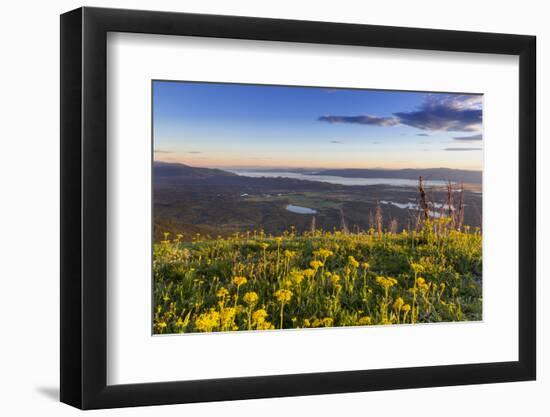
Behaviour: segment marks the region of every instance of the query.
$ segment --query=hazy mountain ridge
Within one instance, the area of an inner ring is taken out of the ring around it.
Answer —
[[[421,176],[427,180],[436,180],[482,184],[482,171],[475,171],[458,169],[444,168],[428,168],[426,169],[331,169],[315,171],[312,175],[325,175],[358,178],[384,178],[407,179],[417,179]]]
[[[311,175],[318,175],[333,176],[349,178],[377,178],[408,179],[417,180],[421,175],[426,181],[434,180],[460,182],[478,184],[482,184],[482,171],[445,168],[403,169],[362,169],[358,168],[340,169],[319,169],[315,170],[302,168],[286,169],[269,168],[267,169],[257,169],[253,171],[278,172],[290,172],[305,173]],[[202,168],[176,163],[154,162],[154,174],[156,180],[161,180],[174,181],[193,178],[198,179],[209,179],[217,177],[223,177],[227,180],[235,179],[238,175],[222,169],[210,168]]]
[[[269,189],[273,192],[275,191],[300,190],[328,190],[339,189],[345,186],[324,183],[320,182],[286,178],[257,178],[242,176],[226,171],[220,169],[202,168],[194,167],[183,164],[173,163],[155,162],[153,167],[154,169],[154,180],[155,186],[170,187],[184,187],[187,189],[192,189],[196,188],[201,189],[207,188],[225,191],[238,189],[242,192],[259,192]]]
[[[237,176],[235,174],[218,169],[195,167],[178,163],[159,162],[155,161],[153,166],[155,179],[177,179],[178,177],[185,178],[191,177],[198,178],[209,178],[219,176]]]

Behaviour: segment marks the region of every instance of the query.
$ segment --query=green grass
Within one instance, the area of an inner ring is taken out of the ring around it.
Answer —
[[[373,231],[358,233],[320,232],[300,234],[289,232],[277,237],[267,236],[260,232],[215,239],[204,239],[196,235],[192,242],[184,242],[183,236],[169,237],[154,246],[154,333],[176,333],[243,330],[261,330],[298,328],[462,321],[482,320],[482,293],[481,282],[482,260],[482,237],[479,231],[450,231],[445,219],[428,223],[421,232],[379,233]]]

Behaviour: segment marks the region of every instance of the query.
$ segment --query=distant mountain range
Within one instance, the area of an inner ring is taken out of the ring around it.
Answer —
[[[435,180],[470,183],[473,184],[482,184],[482,171],[476,171],[445,168],[427,168],[425,169],[320,169],[316,170],[300,169],[256,169],[252,171],[279,172],[293,172],[312,175],[321,175],[351,178],[384,178],[417,180],[421,175],[426,181]],[[156,182],[167,182],[171,183],[195,179],[208,180],[214,178],[232,182],[238,178],[245,182],[253,181],[253,179],[247,179],[236,174],[220,169],[192,167],[188,165],[176,163],[154,162],[154,174]]]
[[[218,169],[205,168],[193,167],[188,165],[176,163],[154,162],[154,175],[156,180],[169,180],[186,179],[191,177],[194,178],[201,178],[203,179],[222,176],[237,176],[235,174]]]
[[[199,190],[212,189],[226,191],[229,189],[237,189],[246,192],[257,192],[268,188],[280,190],[323,190],[339,188],[343,186],[341,186],[314,181],[307,181],[295,179],[283,178],[255,178],[243,176],[219,169],[193,167],[185,164],[173,163],[155,162],[153,166],[154,182],[155,186],[170,187],[184,187],[188,189],[194,188]]]
[[[482,171],[476,171],[445,168],[427,168],[425,169],[335,169],[319,170],[311,173],[314,175],[326,175],[353,178],[384,178],[407,179],[417,179],[421,176],[427,180],[436,180],[458,182],[481,184],[482,180]]]

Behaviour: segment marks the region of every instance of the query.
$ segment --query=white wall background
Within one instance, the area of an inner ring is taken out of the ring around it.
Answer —
[[[0,26],[1,60],[0,118],[2,122],[0,168],[1,203],[0,208],[0,320],[2,332],[0,347],[0,409],[3,415],[76,415],[77,411],[58,402],[59,268],[59,14],[82,5],[79,1],[61,0],[54,2],[10,2],[3,5]],[[141,0],[107,1],[88,0],[86,5],[205,13],[224,14],[466,30],[535,34],[538,38],[539,224],[539,315],[538,320],[539,376],[536,382],[291,398],[100,411],[93,415],[164,416],[186,414],[240,416],[254,415],[271,416],[309,414],[321,416],[345,413],[400,414],[411,416],[526,415],[544,415],[548,406],[550,367],[546,354],[550,343],[550,310],[544,304],[543,294],[549,293],[548,267],[542,264],[550,246],[550,221],[539,214],[550,203],[548,191],[543,189],[550,177],[550,168],[541,164],[550,157],[549,148],[542,140],[549,132],[549,124],[542,117],[550,99],[550,84],[545,78],[550,57],[550,34],[544,2],[534,0],[512,1],[493,1],[463,0],[458,2],[394,0],[390,2],[316,1],[277,0],[260,2],[256,0],[148,1]]]

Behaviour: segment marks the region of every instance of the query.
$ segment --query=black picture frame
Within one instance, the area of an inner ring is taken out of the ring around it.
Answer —
[[[84,7],[61,15],[61,363],[61,401],[82,409],[89,409],[321,394],[534,380],[536,376],[536,83],[536,38],[532,36],[303,21],[96,8]],[[299,374],[107,386],[107,277],[106,273],[107,219],[107,180],[106,41],[108,32],[121,32],[277,41],[514,55],[519,56],[519,311],[519,361],[506,362]]]

